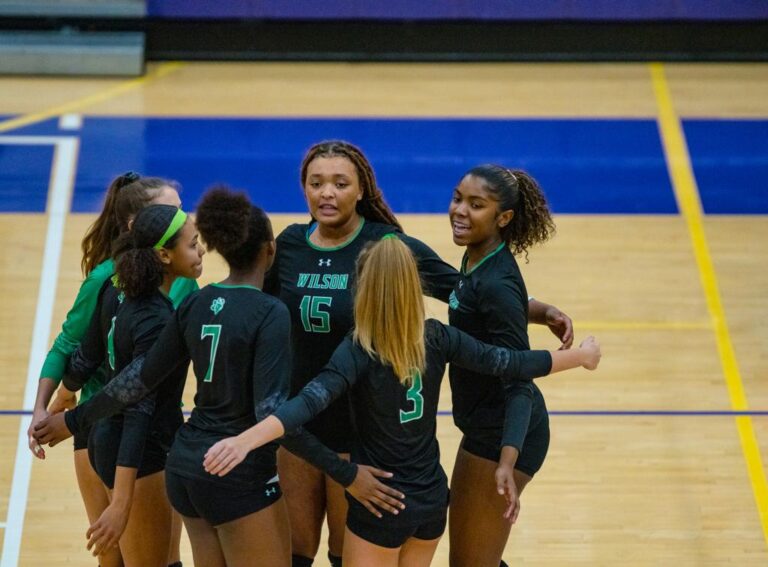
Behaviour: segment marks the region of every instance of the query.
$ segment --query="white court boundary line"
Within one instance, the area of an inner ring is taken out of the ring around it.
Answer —
[[[40,369],[47,353],[56,291],[65,222],[70,206],[79,148],[79,138],[67,136],[0,136],[0,145],[54,145],[54,152],[48,190],[47,206],[48,222],[29,360],[23,406],[25,410],[33,409]],[[32,462],[32,455],[28,448],[27,430],[31,422],[31,416],[25,414],[20,421],[18,439],[4,535],[0,567],[16,567],[19,559],[23,527],[28,495]]]

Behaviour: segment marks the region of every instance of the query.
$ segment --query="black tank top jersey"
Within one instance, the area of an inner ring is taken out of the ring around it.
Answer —
[[[168,459],[167,468],[182,476],[209,480],[213,479],[202,467],[204,455],[211,445],[222,438],[237,435],[268,415],[287,398],[290,368],[288,311],[281,302],[251,286],[229,286],[212,283],[183,302],[161,336],[158,348],[151,352],[142,371],[142,382],[150,388],[167,373],[173,365],[192,363],[197,383],[194,408],[191,417],[179,432]],[[218,482],[241,486],[262,483],[277,474],[274,443],[249,454],[243,463]]]
[[[316,223],[290,225],[278,236],[276,260],[266,279],[265,291],[280,298],[288,307],[291,319],[291,341],[294,354],[291,393],[295,394],[320,371],[330,358],[336,348],[353,327],[353,290],[356,277],[356,260],[361,250],[370,242],[379,240],[386,235],[394,233],[414,252],[427,295],[446,301],[457,280],[458,274],[454,268],[442,261],[436,253],[420,241],[397,232],[395,227],[386,224],[363,221],[357,233],[344,245],[327,249],[320,248],[309,242],[309,235],[317,227]],[[342,399],[306,427],[331,449],[339,452],[349,452],[351,434],[348,404]]]
[[[275,414],[289,432],[319,413],[348,390],[351,403],[352,417],[358,435],[352,449],[352,462],[374,466],[395,475],[384,481],[405,494],[406,509],[397,516],[387,514],[381,519],[382,525],[409,525],[423,521],[446,508],[448,495],[447,479],[439,458],[439,447],[436,435],[436,417],[441,383],[447,362],[468,367],[485,374],[503,376],[513,384],[522,379],[530,379],[548,374],[551,368],[551,355],[546,351],[517,352],[484,344],[457,330],[430,318],[425,327],[426,361],[424,373],[413,378],[409,385],[403,385],[394,374],[390,366],[383,365],[377,358],[371,357],[349,337],[345,338],[321,373],[304,388],[299,395],[280,407]]]
[[[483,342],[522,351],[530,350],[527,330],[528,318],[528,296],[525,284],[517,263],[511,251],[502,244],[468,272],[463,269],[466,262],[465,256],[460,277],[449,299],[449,323]],[[451,364],[449,372],[452,396],[454,422],[467,438],[500,448],[502,444],[516,446],[520,451],[531,417],[532,405],[536,411],[542,411],[544,407],[540,392],[533,382],[519,382],[505,393],[500,381]]]

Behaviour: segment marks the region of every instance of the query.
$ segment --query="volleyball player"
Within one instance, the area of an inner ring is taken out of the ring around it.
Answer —
[[[390,485],[405,494],[405,508],[397,514],[375,518],[366,507],[351,499],[344,540],[343,563],[349,567],[428,566],[446,525],[448,498],[447,478],[441,466],[436,431],[437,404],[446,361],[482,372],[530,382],[531,378],[582,365],[594,369],[600,358],[599,345],[590,338],[573,351],[514,351],[486,345],[435,320],[424,321],[423,293],[413,253],[397,237],[385,238],[365,250],[360,258],[354,307],[354,335],[343,340],[322,372],[299,392],[298,396],[280,407],[271,416],[240,435],[217,443],[206,454],[205,469],[224,478],[251,451],[310,421],[348,390],[356,437],[352,452],[352,460],[394,472]]]
[[[534,382],[518,382],[511,393],[512,400],[505,402],[501,381],[458,365],[451,365],[450,372],[454,421],[463,434],[451,482],[450,527],[450,563],[452,567],[498,567],[510,532],[508,502],[496,494],[500,489],[517,498],[542,465],[549,445],[549,424],[547,411],[542,394]],[[529,317],[528,292],[514,255],[526,253],[532,245],[546,240],[554,233],[555,227],[542,192],[535,180],[523,171],[512,171],[497,165],[482,165],[469,170],[454,191],[449,211],[454,243],[466,247],[459,279],[449,300],[449,323],[483,342],[523,351],[530,350],[527,328]]]
[[[129,368],[89,402],[62,416],[53,416],[40,425],[41,442],[56,442],[81,428],[96,417],[108,415],[145,396],[152,389],[166,382],[176,367],[185,369],[191,359],[197,380],[197,393],[192,417],[179,432],[171,450],[167,467],[167,485],[171,503],[182,515],[190,537],[196,564],[208,567],[251,565],[257,556],[260,565],[279,567],[291,564],[287,514],[276,475],[275,444],[253,453],[226,480],[210,476],[202,467],[204,453],[218,440],[240,433],[274,410],[288,395],[290,364],[290,320],[282,302],[260,291],[265,273],[274,258],[275,247],[270,224],[264,212],[250,204],[246,197],[220,188],[206,193],[198,210],[197,223],[208,248],[222,253],[230,268],[228,279],[206,287],[182,305],[157,342],[141,368]],[[352,471],[352,477],[333,475],[343,481],[348,478],[353,484],[351,490],[361,498],[384,498],[397,505],[396,493],[374,479],[387,474],[365,466]],[[320,450],[319,466],[328,461],[328,452]],[[330,471],[343,475],[346,469],[338,465]],[[338,460],[331,452],[332,463]]]
[[[265,291],[278,297],[287,305],[292,323],[293,365],[291,391],[294,395],[322,369],[353,326],[352,299],[356,258],[365,245],[396,232],[415,254],[427,294],[447,302],[458,276],[456,270],[444,262],[427,246],[418,240],[402,234],[400,225],[384,200],[370,163],[360,149],[344,141],[326,141],[313,145],[304,157],[301,167],[300,179],[312,220],[307,224],[292,224],[278,236],[276,261],[266,278]],[[343,488],[315,468],[288,452],[281,450],[278,454],[280,477],[289,510],[294,567],[311,566],[318,549],[323,520],[327,512],[329,529],[329,558],[333,566],[340,565],[346,508]],[[350,451],[353,431],[346,400],[341,399],[305,426],[328,447],[347,458]],[[536,302],[531,311],[532,320],[548,324],[569,347],[572,340],[572,326],[569,318],[552,306]]]
[[[201,274],[203,252],[193,223],[182,210],[170,205],[149,205],[137,214],[131,230],[119,236],[115,246],[115,281],[121,291],[119,296],[110,281],[106,283],[89,330],[84,340],[73,354],[62,385],[72,391],[79,389],[106,358],[108,375],[113,376],[135,360],[140,360],[154,343],[174,308],[167,296],[174,281],[179,277],[196,278]],[[167,566],[171,541],[171,511],[165,494],[163,473],[167,453],[174,434],[183,421],[179,404],[181,392],[160,390],[156,395],[112,418],[98,422],[93,428],[89,441],[89,455],[95,470],[110,493],[110,504],[89,530],[89,547],[97,554],[118,541],[125,563],[130,566]]]
[[[73,407],[78,401],[65,390],[60,388],[49,408],[53,395],[62,379],[68,359],[85,335],[97,304],[97,298],[104,285],[114,273],[114,263],[111,257],[111,249],[118,235],[128,229],[128,225],[139,211],[150,204],[181,205],[176,183],[164,179],[141,176],[131,171],[114,179],[109,186],[102,211],[83,239],[81,267],[85,276],[74,303],[65,320],[41,369],[32,420],[28,432],[30,449],[37,458],[45,459],[45,452],[33,439],[34,426],[50,414]],[[87,452],[88,430],[74,437],[74,463],[79,488],[90,524],[95,523],[109,503],[107,495],[99,478],[91,466]],[[105,366],[101,366],[89,378],[81,391],[80,402],[84,402],[103,386],[106,376]],[[179,278],[174,283],[168,296],[176,305],[198,286],[193,279]],[[101,567],[116,567],[122,564],[119,549],[112,548],[99,555]],[[169,563],[180,566],[178,545],[180,524],[174,534],[175,545]]]

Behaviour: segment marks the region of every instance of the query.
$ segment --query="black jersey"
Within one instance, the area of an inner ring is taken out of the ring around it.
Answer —
[[[159,290],[147,298],[130,299],[114,288],[110,279],[104,285],[88,332],[72,357],[63,381],[68,388],[77,389],[84,384],[94,368],[100,366],[106,357],[108,380],[112,378],[135,361],[140,363],[159,335],[173,311],[173,304]],[[122,414],[112,417],[115,427],[121,430],[120,441],[116,465],[139,468],[145,444],[149,435],[167,450],[176,431],[183,421],[179,406],[180,392],[164,389],[151,397],[133,406],[126,408]]]
[[[396,228],[390,225],[363,220],[358,230],[345,244],[331,248],[320,248],[310,242],[309,235],[317,227],[316,223],[290,225],[278,236],[276,260],[265,281],[265,291],[280,298],[288,307],[292,323],[291,338],[294,354],[291,393],[295,394],[318,373],[328,361],[336,348],[353,327],[353,289],[356,277],[356,261],[361,250],[370,242],[380,240],[383,236],[396,232]],[[434,251],[420,241],[397,232],[398,236],[414,253],[428,295],[447,301],[459,274],[455,269],[441,260]],[[350,443],[350,423],[347,402],[342,399],[306,427],[331,448],[339,452],[348,452]]]
[[[169,458],[167,468],[180,476],[208,479],[212,478],[202,467],[205,452],[218,440],[241,433],[271,413],[287,396],[289,379],[288,316],[285,307],[278,301],[252,286],[213,284],[206,287],[179,307],[177,314],[162,337],[164,356],[160,354],[152,360],[153,366],[145,368],[147,373],[163,375],[168,363],[162,359],[168,357],[178,360],[191,360],[197,384],[194,409],[188,423],[180,430]],[[276,443],[251,453],[230,475],[218,482],[237,485],[263,483],[276,474]]]
[[[445,508],[448,494],[447,478],[439,460],[439,447],[436,435],[436,417],[441,383],[447,362],[472,369],[482,375],[502,376],[512,384],[521,379],[527,380],[548,374],[551,369],[551,357],[548,351],[518,352],[485,344],[456,329],[430,318],[425,326],[426,365],[423,374],[414,376],[409,385],[402,384],[389,366],[370,356],[350,337],[345,338],[321,373],[302,390],[299,395],[280,407],[275,414],[289,431],[312,419],[348,390],[350,396],[352,416],[357,435],[352,451],[352,458],[355,463],[371,465],[394,474],[393,478],[384,481],[405,494],[406,509],[397,516],[384,515],[382,526],[390,522],[400,522],[402,526],[416,523]]]
[[[130,366],[90,400],[65,416],[69,429],[76,433],[102,417],[113,414],[126,405],[143,398],[154,388],[175,388],[180,392],[188,366],[192,362],[197,384],[195,407],[189,420],[178,433],[167,462],[167,468],[180,476],[213,479],[202,467],[205,452],[219,439],[239,434],[273,412],[287,398],[290,376],[290,324],[287,309],[280,301],[250,286],[231,286],[213,283],[187,298],[169,321],[142,366]],[[217,483],[237,485],[262,483],[276,474],[275,451],[277,445],[273,443],[249,454],[245,461]],[[310,448],[310,454],[299,454],[316,465],[323,466],[335,455],[319,450],[309,440],[302,446]],[[285,444],[292,449],[290,438]]]
[[[109,355],[107,379],[113,377],[109,372],[114,370],[115,363],[114,352],[109,352],[113,342],[112,328],[118,307],[124,296],[115,288],[112,278],[107,278],[98,294],[95,308],[88,327],[82,340],[69,359],[62,381],[65,387],[72,391],[78,391],[84,386],[89,377],[88,372],[93,368],[98,369]]]
[[[483,342],[522,351],[530,350],[527,331],[528,317],[528,296],[525,284],[514,256],[503,243],[468,272],[463,268],[449,300],[449,323]],[[505,394],[500,381],[457,366],[452,365],[449,372],[452,393],[454,421],[466,437],[494,446],[511,445],[520,450],[531,418],[532,406],[541,411],[543,404],[533,403],[542,396],[533,382],[519,382]]]

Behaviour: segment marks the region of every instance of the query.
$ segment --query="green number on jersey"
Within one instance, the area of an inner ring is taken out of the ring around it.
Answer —
[[[414,404],[413,410],[407,412],[400,409],[400,422],[405,423],[420,419],[423,415],[423,408],[424,400],[421,393],[422,387],[422,381],[420,373],[416,372],[412,379],[412,383],[406,394],[406,398]]]
[[[219,343],[221,333],[222,325],[219,324],[215,325],[202,325],[201,336],[201,340],[208,336],[212,337],[210,356],[210,361],[208,369],[204,378],[204,382],[212,382],[216,355]]]
[[[114,338],[115,324],[116,320],[116,316],[112,317],[110,329],[107,336],[108,363],[111,369],[115,371],[115,359]]]
[[[326,311],[320,309],[321,306],[331,307],[332,301],[332,297],[316,296],[304,296],[300,304],[300,310],[303,327],[306,332],[325,333],[330,333],[330,314]]]

